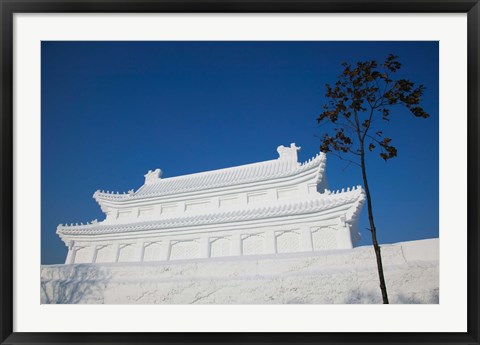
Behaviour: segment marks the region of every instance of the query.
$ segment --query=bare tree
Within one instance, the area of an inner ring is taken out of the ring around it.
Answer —
[[[382,263],[381,249],[377,241],[377,231],[375,225],[370,191],[368,183],[365,159],[366,153],[377,151],[380,157],[386,161],[397,156],[397,148],[392,145],[392,139],[384,135],[380,127],[384,122],[389,121],[390,113],[397,106],[405,107],[416,117],[428,119],[429,115],[420,105],[425,87],[421,85],[417,86],[412,82],[406,79],[394,79],[393,75],[402,67],[397,56],[390,54],[380,66],[376,61],[358,62],[354,65],[343,63],[343,71],[334,85],[326,84],[327,91],[325,95],[328,101],[323,107],[323,111],[317,118],[318,124],[327,123],[333,124],[332,130],[322,135],[320,150],[324,152],[331,152],[357,166],[361,169],[368,209],[368,216],[373,245],[375,252],[383,303],[389,304]]]

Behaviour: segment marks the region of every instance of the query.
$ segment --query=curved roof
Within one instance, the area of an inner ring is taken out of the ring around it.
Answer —
[[[196,226],[220,223],[253,220],[314,213],[345,205],[356,205],[349,218],[355,218],[355,214],[359,212],[361,206],[364,200],[364,192],[360,185],[350,190],[333,193],[329,191],[323,194],[323,197],[300,202],[284,204],[267,207],[248,208],[243,210],[233,211],[221,212],[184,217],[176,217],[138,223],[116,224],[104,224],[95,222],[91,224],[67,226],[69,225],[59,225],[57,228],[57,234],[66,235],[94,235],[140,231],[167,229],[188,226]]]
[[[156,178],[152,179],[148,177],[149,181],[142,186],[135,192],[126,193],[122,194],[106,193],[102,191],[96,191],[93,196],[97,202],[102,200],[123,201],[170,195],[180,193],[189,192],[256,182],[283,177],[293,176],[308,170],[318,168],[318,183],[323,178],[323,174],[326,162],[326,154],[320,153],[304,163],[299,163],[296,159],[286,159],[281,157],[277,159],[256,163],[216,170],[168,178]],[[146,176],[151,175],[151,171]]]

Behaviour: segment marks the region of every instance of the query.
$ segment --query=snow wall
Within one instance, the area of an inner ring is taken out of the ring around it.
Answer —
[[[321,304],[382,303],[374,252],[370,245],[347,250],[222,258],[187,261],[148,263],[131,263],[47,265],[41,267],[41,303],[146,304]],[[381,246],[387,287],[391,303],[439,303],[439,270],[438,239],[429,239]]]

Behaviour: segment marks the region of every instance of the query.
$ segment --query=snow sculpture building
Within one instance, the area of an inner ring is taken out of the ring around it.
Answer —
[[[300,148],[291,143],[290,147],[278,146],[278,159],[223,169],[169,178],[162,178],[160,168],[145,174],[145,183],[137,190],[122,194],[96,191],[93,196],[106,216],[105,220],[85,224],[59,225],[56,232],[68,247],[67,264],[76,263],[131,262],[211,258],[216,257],[270,254],[352,248],[354,243],[359,240],[358,225],[359,214],[364,200],[364,192],[360,186],[334,192],[329,191],[325,173],[326,156],[323,152],[303,163],[297,162],[297,152]]]

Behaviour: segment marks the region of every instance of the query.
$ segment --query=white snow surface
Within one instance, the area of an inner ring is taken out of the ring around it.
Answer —
[[[365,246],[347,250],[221,258],[164,262],[56,265],[45,265],[41,267],[41,303],[71,304],[75,303],[106,304],[341,304],[382,303],[375,257],[373,247]],[[434,304],[439,302],[439,270],[438,239],[428,239],[381,246],[387,289],[391,303],[421,303]]]

